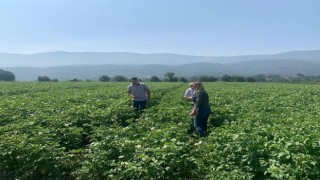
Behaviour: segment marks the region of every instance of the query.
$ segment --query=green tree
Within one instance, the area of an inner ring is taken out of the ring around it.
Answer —
[[[245,82],[246,80],[244,77],[240,76],[234,76],[232,77],[233,81],[238,82]]]
[[[118,82],[127,82],[128,80],[129,79],[121,75],[118,75],[114,77],[113,80],[113,81]]]
[[[207,82],[216,82],[218,79],[212,76],[203,75],[198,78],[200,80],[198,81]]]
[[[47,76],[38,76],[38,82],[49,82],[52,80]]]
[[[231,82],[232,81],[232,77],[226,74],[226,76],[225,74],[222,78],[222,81],[227,82]]]
[[[161,80],[156,76],[151,76],[150,79],[151,82],[161,82]]]
[[[248,77],[247,80],[247,82],[256,82],[255,78],[251,77]]]
[[[110,81],[110,77],[106,75],[102,75],[99,79],[100,82],[109,82]]]
[[[175,77],[174,78],[175,73],[171,72],[167,72],[165,75],[165,81],[170,82],[177,82],[178,79]]]
[[[71,82],[81,82],[82,80],[75,78],[71,80],[69,81]]]
[[[296,75],[297,77],[302,79],[302,78],[306,77],[301,73],[297,73]]]
[[[184,77],[180,77],[179,80],[181,82],[188,82],[188,80]]]
[[[266,82],[266,76],[263,74],[259,74],[255,76],[256,81],[259,82]]]
[[[211,76],[208,77],[208,82],[215,82],[219,80],[215,77]]]
[[[0,81],[15,81],[15,76],[12,72],[8,71],[7,71],[0,69]]]

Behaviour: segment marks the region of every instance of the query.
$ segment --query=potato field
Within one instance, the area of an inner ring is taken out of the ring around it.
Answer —
[[[131,109],[130,98],[127,93],[127,87],[129,83],[75,82],[0,82],[0,179],[127,179],[235,179],[320,179],[320,85],[256,83],[204,83],[205,90],[209,93],[211,107],[213,111],[209,118],[208,137],[200,138],[193,128],[193,119],[189,115],[192,106],[181,98],[188,87],[188,83],[146,82],[151,91],[152,98],[146,111],[139,116]]]

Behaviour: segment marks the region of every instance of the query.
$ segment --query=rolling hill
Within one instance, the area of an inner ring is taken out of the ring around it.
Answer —
[[[320,49],[313,51],[294,51],[271,55],[248,55],[240,56],[218,57],[193,56],[173,54],[148,54],[126,53],[80,52],[53,52],[33,54],[16,54],[0,53],[0,68],[14,73],[17,81],[36,81],[38,76],[47,76],[51,78],[56,78],[60,80],[81,79],[89,79],[96,80],[102,75],[107,75],[111,77],[117,75],[145,77],[149,77],[153,75],[163,77],[166,72],[173,72],[178,76],[188,76],[207,75],[220,76],[225,74],[232,75],[278,74],[281,75],[295,75],[299,73],[306,75],[320,75]]]

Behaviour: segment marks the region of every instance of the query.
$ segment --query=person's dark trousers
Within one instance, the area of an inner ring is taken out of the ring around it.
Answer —
[[[142,112],[146,107],[146,101],[132,101],[132,103],[134,110],[138,112]]]
[[[211,112],[210,109],[203,109],[199,108],[197,113],[194,118],[194,125],[196,129],[197,132],[199,133],[200,137],[204,137],[207,130],[208,118]]]

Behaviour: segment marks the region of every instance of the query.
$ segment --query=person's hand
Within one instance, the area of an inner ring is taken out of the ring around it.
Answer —
[[[193,111],[188,114],[191,116],[195,116],[196,115],[196,111],[195,110],[191,110]]]
[[[132,98],[135,98],[135,95],[131,94],[128,95]]]

